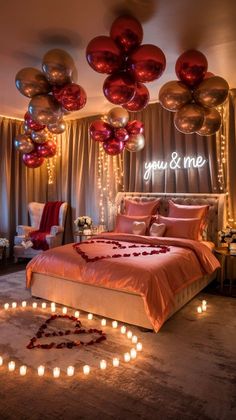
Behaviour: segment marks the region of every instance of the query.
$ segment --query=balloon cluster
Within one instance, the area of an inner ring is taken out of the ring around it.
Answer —
[[[100,73],[104,73],[109,75],[105,80],[103,86],[103,91],[106,98],[113,104],[120,105],[129,111],[139,111],[145,108],[149,101],[149,91],[143,83],[154,81],[160,77],[165,69],[166,63],[165,56],[161,49],[154,45],[150,44],[141,45],[143,37],[143,30],[139,21],[130,16],[121,16],[114,21],[111,27],[110,36],[98,36],[91,40],[87,46],[86,53],[87,60],[92,69]]]
[[[56,145],[53,140],[53,136],[63,133],[66,127],[62,116],[72,111],[76,111],[81,109],[85,106],[87,98],[85,91],[81,86],[75,83],[77,75],[76,67],[72,58],[66,51],[58,49],[54,49],[49,51],[44,55],[42,63],[42,71],[30,67],[21,69],[16,75],[15,81],[17,89],[25,96],[31,98],[28,107],[28,111],[25,115],[24,130],[24,134],[18,136],[15,140],[15,146],[19,151],[23,152],[23,161],[25,165],[31,168],[35,168],[41,166],[46,158],[53,157],[56,153]]]
[[[108,123],[100,119],[93,121],[90,126],[90,135],[93,140],[103,142],[103,148],[106,153],[110,155],[117,155],[123,152],[124,148],[125,149],[131,152],[137,152],[143,149],[145,145],[145,139],[143,134],[144,130],[144,126],[142,122],[137,120],[129,121],[129,116],[128,112],[120,107],[115,107],[108,112],[107,119]]]
[[[168,82],[161,87],[159,94],[159,100],[163,108],[175,112],[174,123],[177,130],[183,133],[188,134],[196,133],[200,135],[207,136],[215,134],[219,129],[221,125],[221,115],[215,108],[223,103],[227,99],[229,86],[226,80],[207,71],[208,63],[206,57],[200,52],[196,50],[188,50],[178,57],[176,63],[175,70],[179,81],[172,81]]]

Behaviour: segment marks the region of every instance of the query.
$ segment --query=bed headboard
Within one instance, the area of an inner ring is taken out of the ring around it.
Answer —
[[[178,204],[189,205],[209,205],[208,220],[208,225],[206,235],[206,239],[215,243],[218,244],[218,231],[222,229],[225,225],[225,201],[226,197],[225,194],[202,194],[166,193],[145,193],[127,192],[117,193],[116,200],[116,208],[117,212],[122,212],[124,207],[124,199],[131,199],[137,201],[147,201],[152,200],[156,198],[161,198],[161,202],[159,211],[161,215],[166,216],[168,215],[168,200],[172,200],[174,202]]]

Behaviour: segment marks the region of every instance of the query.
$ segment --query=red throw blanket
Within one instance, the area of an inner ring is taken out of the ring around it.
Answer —
[[[51,227],[55,225],[58,225],[59,221],[59,214],[60,206],[64,203],[60,201],[55,201],[57,202],[47,202],[44,207],[40,224],[39,230],[34,231],[30,232],[29,236],[33,243],[33,247],[31,248],[38,250],[45,250],[49,249],[49,246],[46,240],[46,235],[50,234]]]

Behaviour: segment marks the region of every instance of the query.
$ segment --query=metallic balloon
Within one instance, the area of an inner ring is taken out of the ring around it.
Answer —
[[[90,41],[87,47],[86,52],[86,57],[89,64],[94,70],[100,73],[105,73],[110,74],[115,72],[119,70],[123,61],[123,58],[121,52],[115,43],[110,37],[106,36],[98,36]]]
[[[183,106],[188,103],[191,102],[192,98],[192,94],[190,90],[184,83],[177,81],[171,81],[166,83],[161,87],[161,88],[159,92],[159,101],[164,109],[166,109],[174,112],[178,110]]]
[[[45,127],[45,125],[44,124],[40,124],[32,119],[32,117],[29,112],[26,112],[25,117],[24,115],[25,123],[26,123],[28,128],[35,131],[39,131],[44,129]]]
[[[34,149],[34,145],[31,139],[27,135],[23,134],[24,135],[18,135],[14,141],[14,144],[17,150],[24,153],[29,153],[33,151]]]
[[[103,148],[106,153],[110,155],[116,155],[120,154],[124,150],[125,142],[114,139],[110,139],[112,140],[105,141],[103,144]]]
[[[151,44],[144,44],[135,50],[131,55],[129,59],[130,66],[135,76],[136,81],[143,82],[150,82],[157,79],[161,76],[165,69],[166,65],[166,59],[164,54],[162,50],[156,46]]]
[[[57,85],[61,86],[76,80],[76,73],[77,73],[74,61],[72,57],[65,51],[60,49],[52,49],[45,54],[43,58],[42,68],[49,83],[53,85]]]
[[[127,54],[136,48],[141,44],[143,37],[143,31],[142,26],[138,20],[131,16],[121,16],[116,19],[113,23],[111,27],[110,33],[111,37],[122,51],[123,51]]]
[[[124,72],[119,72],[111,75],[106,78],[103,85],[103,91],[106,98],[112,103],[117,105],[121,105],[126,103],[130,101],[134,97],[136,88],[136,82],[134,78],[128,73]]]
[[[141,121],[137,120],[134,120],[130,122],[129,121],[126,127],[127,130],[129,134],[135,135],[138,134],[143,134],[144,130],[144,125]]]
[[[25,134],[29,136],[31,135],[32,130],[28,125],[26,121],[25,120],[23,124],[23,128],[24,134]]]
[[[138,152],[142,150],[145,146],[145,139],[143,135],[141,134],[134,134],[129,137],[129,140],[124,143],[125,145],[125,149],[126,149],[130,152]]]
[[[205,115],[203,124],[200,130],[197,131],[197,134],[204,136],[209,136],[214,134],[220,129],[221,123],[221,116],[219,112],[214,108],[210,108],[212,109],[205,109]]]
[[[185,105],[179,110],[175,113],[174,118],[174,123],[177,130],[185,134],[191,134],[197,131],[199,131],[203,124],[205,115],[204,112],[204,108],[201,107],[195,104],[188,104],[186,105]]]
[[[48,93],[50,90],[50,86],[43,73],[37,69],[28,67],[29,68],[24,68],[17,73],[15,79],[15,83],[17,88],[23,96],[30,97],[30,98],[36,95]]]
[[[29,105],[28,110],[33,120],[41,124],[45,124],[47,125],[56,123],[60,118],[61,120],[62,112],[60,105],[53,96],[49,95],[38,95],[34,97],[30,101]]]
[[[205,107],[210,108],[215,107],[225,102],[228,96],[229,86],[226,80],[221,77],[217,76],[213,76],[203,80],[198,87],[194,90],[193,95],[196,102],[201,105]]]
[[[123,107],[124,108],[131,112],[135,112],[140,111],[145,108],[148,104],[149,100],[149,92],[145,85],[141,83],[137,83],[137,85],[134,97],[133,96],[132,100],[127,103],[122,105]]]
[[[109,112],[107,116],[108,120],[108,121],[112,126],[117,128],[122,127],[123,127],[127,124],[129,119],[129,115],[127,111],[124,109],[120,107],[113,107]]]
[[[113,132],[112,126],[109,124],[101,120],[96,120],[91,123],[89,128],[92,139],[96,141],[100,141],[102,142],[107,140],[112,136]]]
[[[80,85],[73,83],[66,85],[62,87],[55,87],[53,90],[53,94],[56,99],[61,105],[64,110],[72,111],[76,111],[82,109],[85,105],[87,100],[87,96],[85,91],[84,90]]]
[[[183,82],[187,84],[188,86],[193,87],[202,81],[204,77],[208,67],[208,63],[206,58],[204,54],[199,51],[195,50],[188,50],[179,56],[176,62],[175,70],[178,78]]]
[[[37,155],[41,157],[47,158],[51,158],[51,157],[55,156],[57,149],[57,145],[52,140],[48,140],[48,141],[42,144],[39,144],[37,147]]]
[[[44,143],[46,142],[48,138],[48,134],[47,130],[43,129],[45,130],[37,131],[32,131],[31,136],[32,139],[35,143],[40,144]]]
[[[44,161],[44,158],[39,156],[38,155],[36,152],[32,152],[23,155],[23,161],[26,166],[30,168],[36,168],[42,165]]]
[[[128,140],[129,138],[129,134],[127,130],[123,127],[119,127],[121,128],[116,128],[114,131],[114,136],[117,140],[122,141],[123,141],[123,142]]]
[[[62,134],[66,129],[66,124],[64,120],[59,120],[58,122],[53,124],[49,124],[47,127],[50,132],[54,134]]]

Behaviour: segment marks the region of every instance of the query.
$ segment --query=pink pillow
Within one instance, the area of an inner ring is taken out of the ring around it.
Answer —
[[[137,221],[140,222],[145,222],[146,226],[146,228],[148,228],[150,223],[151,217],[152,216],[138,216],[140,217],[134,216],[128,216],[120,214],[118,214],[116,218],[116,223],[115,232],[120,233],[133,233],[133,222]]]
[[[173,201],[169,200],[169,211],[168,215],[169,217],[180,218],[196,218],[201,219],[200,229],[199,240],[202,240],[202,233],[203,231],[206,226],[206,217],[209,209],[209,205],[183,205],[175,204]]]
[[[199,240],[199,233],[200,229],[201,219],[197,218],[174,218],[159,216],[159,223],[164,223],[166,226],[165,237],[170,237],[183,238],[195,240]]]
[[[153,222],[149,230],[149,235],[153,237],[154,236],[159,237],[163,237],[166,229],[166,225],[161,223],[162,224],[160,224]]]
[[[157,199],[144,202],[125,199],[125,210],[124,214],[126,215],[133,216],[143,216],[156,214],[157,210],[159,207],[160,203],[160,199]]]

